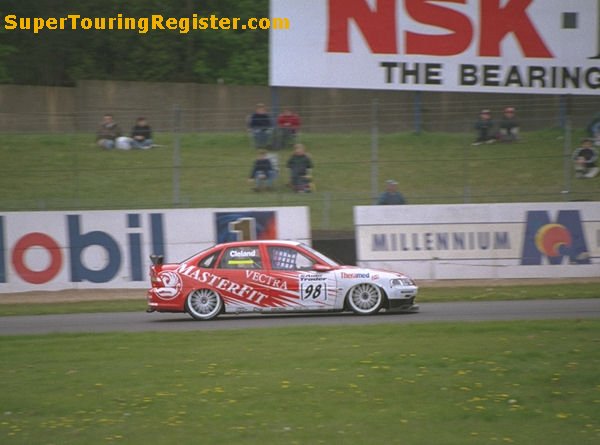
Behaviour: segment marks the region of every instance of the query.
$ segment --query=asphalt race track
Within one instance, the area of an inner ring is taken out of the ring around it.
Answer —
[[[20,335],[64,333],[140,332],[155,331],[197,331],[313,325],[331,326],[336,325],[361,325],[390,323],[469,322],[555,319],[581,319],[600,318],[600,299],[574,299],[572,300],[546,300],[478,302],[428,303],[420,304],[421,310],[417,313],[383,313],[373,316],[357,316],[350,313],[338,314],[262,315],[222,316],[212,321],[202,322],[195,321],[186,314],[174,314],[135,312],[32,316],[22,316],[0,317],[0,335]]]

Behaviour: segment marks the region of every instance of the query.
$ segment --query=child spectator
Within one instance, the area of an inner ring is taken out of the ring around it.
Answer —
[[[266,150],[259,150],[256,160],[255,160],[250,174],[249,181],[254,183],[254,191],[268,190],[272,190],[272,185],[274,173],[274,169],[270,160],[267,156]]]
[[[300,144],[296,144],[294,147],[294,151],[292,155],[288,160],[286,165],[290,172],[291,187],[296,192],[311,192],[311,171],[313,167],[312,161],[309,155],[306,154],[304,145]]]

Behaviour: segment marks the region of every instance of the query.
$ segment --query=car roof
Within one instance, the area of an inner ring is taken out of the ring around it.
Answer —
[[[250,240],[248,241],[237,241],[218,244],[214,246],[219,248],[235,246],[253,246],[258,244],[265,245],[281,245],[298,246],[302,244],[302,243],[296,241],[284,240]]]

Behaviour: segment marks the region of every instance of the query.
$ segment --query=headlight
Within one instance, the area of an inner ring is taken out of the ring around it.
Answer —
[[[407,277],[403,278],[399,278],[391,279],[390,281],[390,285],[391,287],[402,286],[414,286],[415,284],[413,280]]]

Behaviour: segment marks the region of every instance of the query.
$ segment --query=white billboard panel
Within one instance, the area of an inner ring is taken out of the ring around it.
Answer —
[[[435,279],[584,277],[600,277],[600,202],[544,203],[392,206],[362,206],[354,208],[358,265],[404,272],[416,278]]]
[[[406,90],[600,95],[600,2],[596,0],[287,0],[271,0],[271,17],[289,17],[290,30],[271,30],[270,84],[274,86],[287,86]]]

